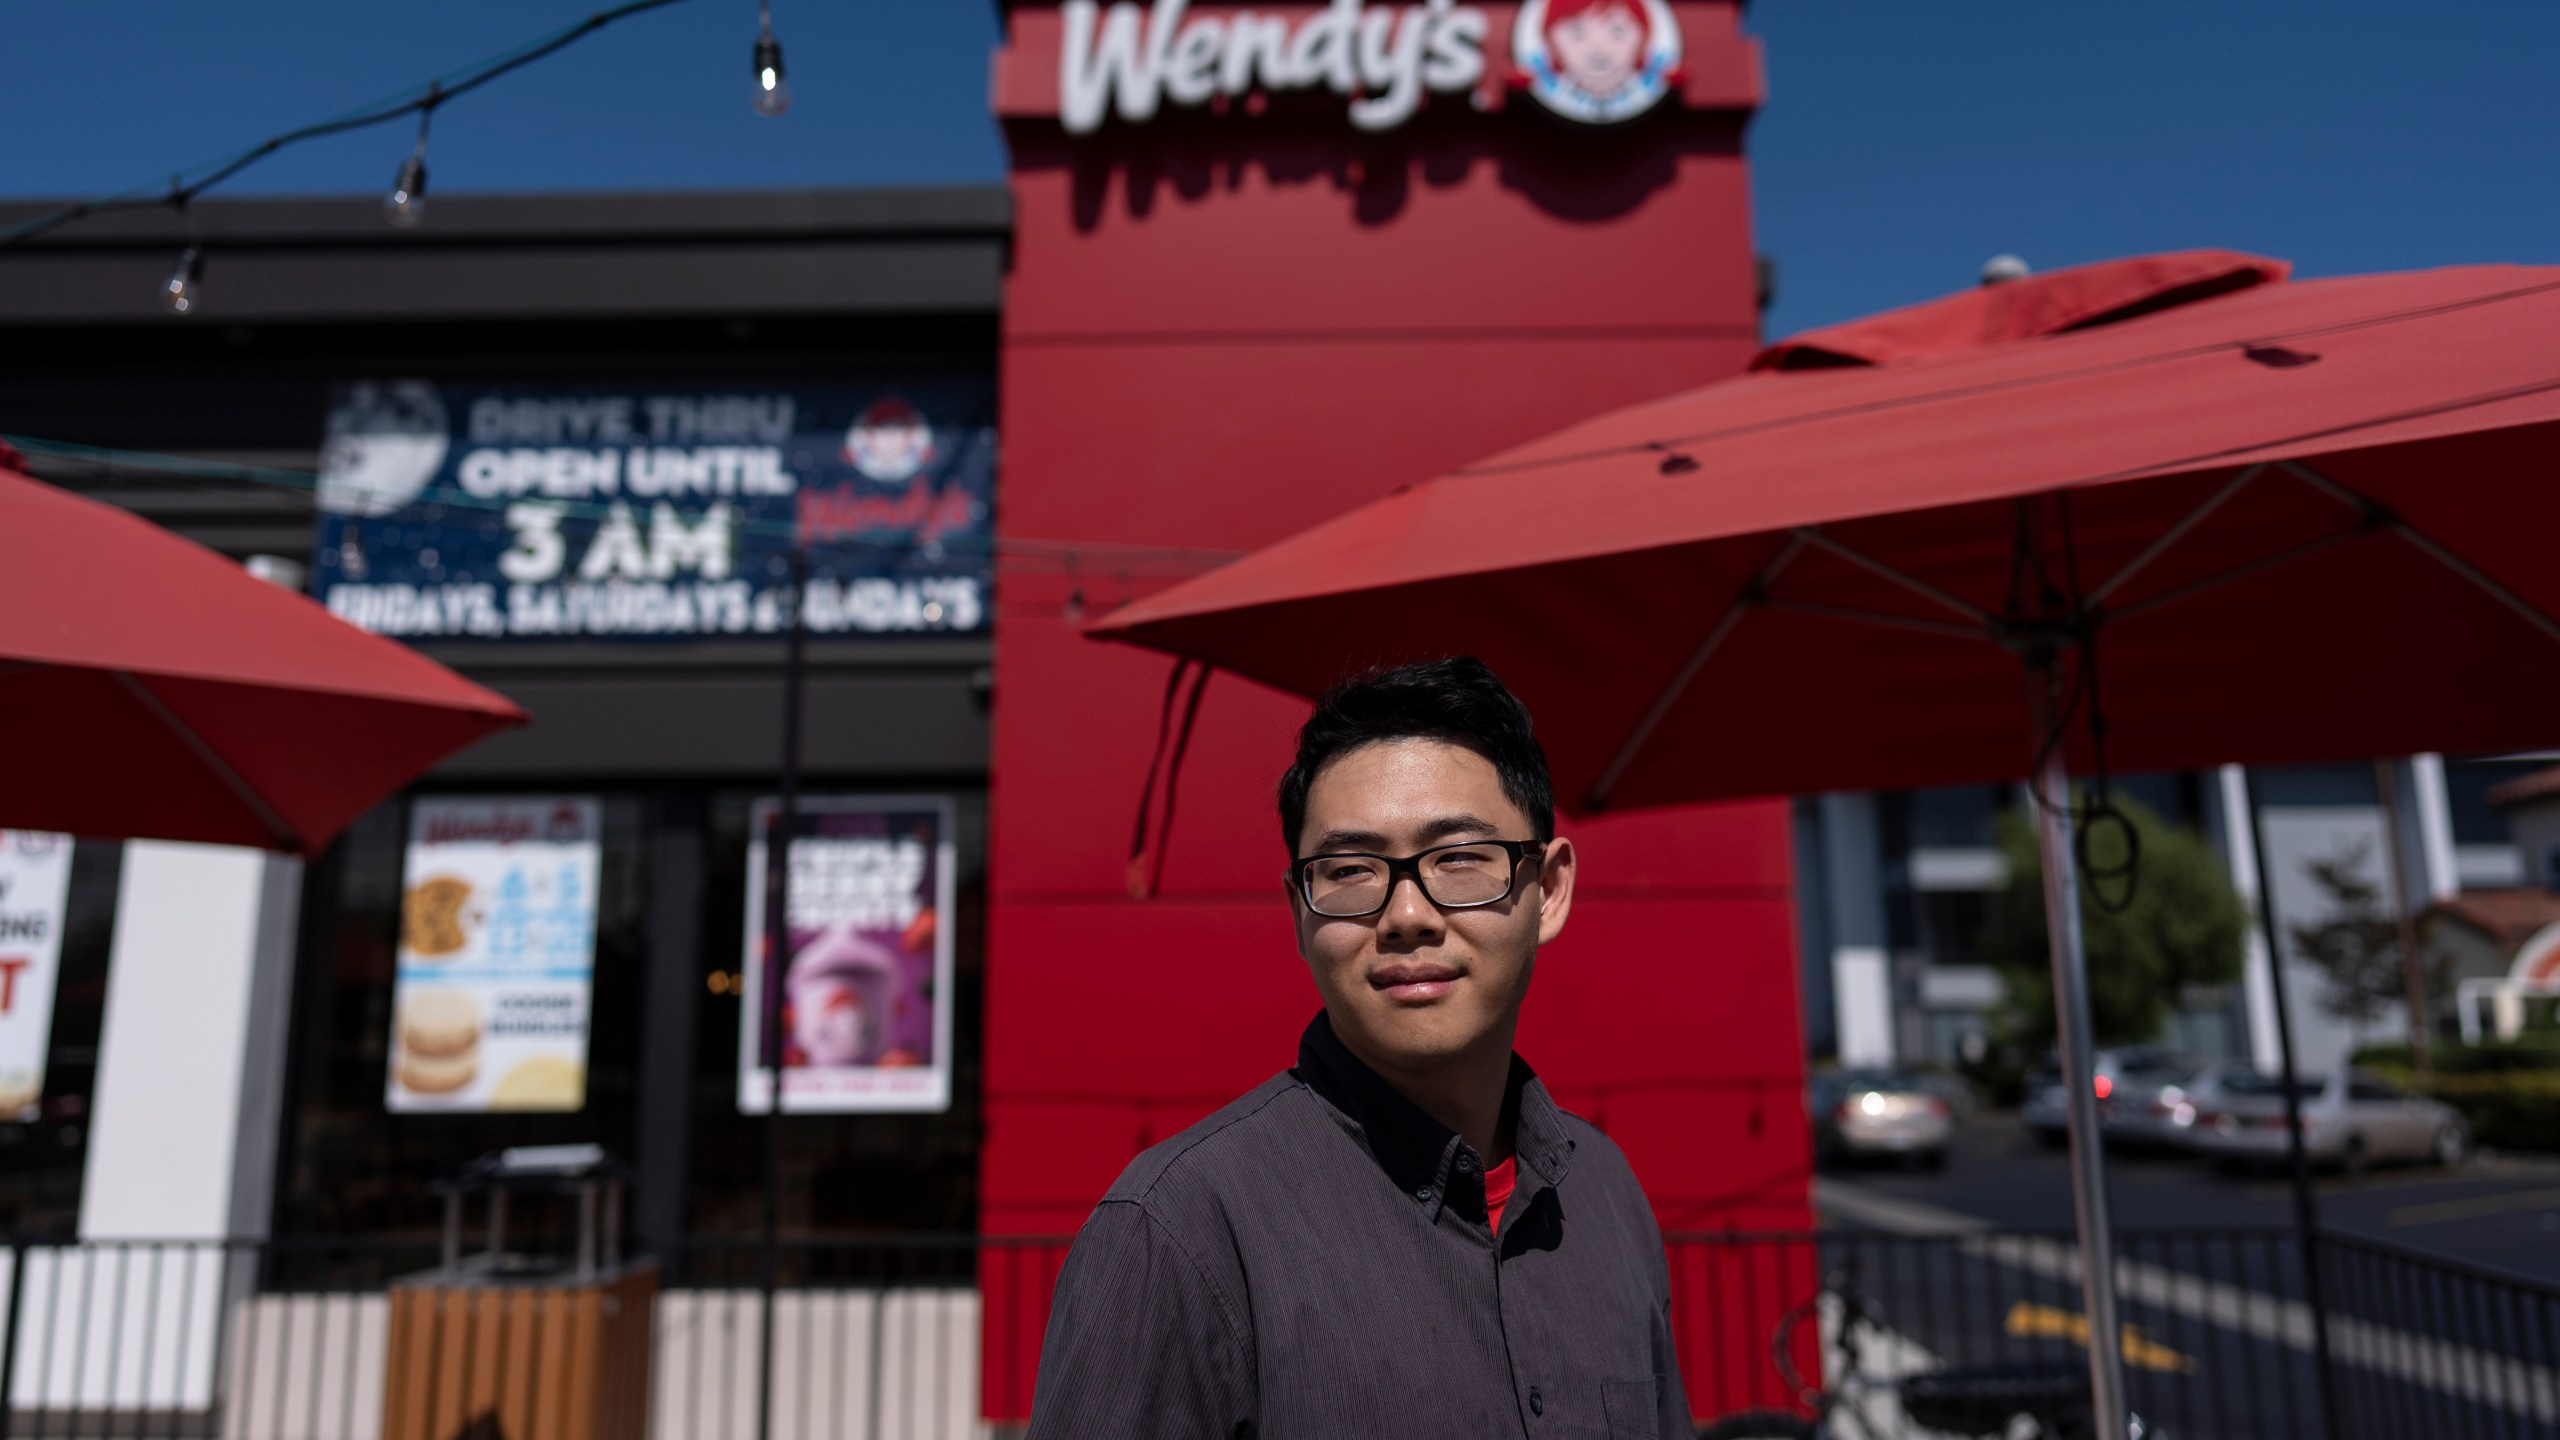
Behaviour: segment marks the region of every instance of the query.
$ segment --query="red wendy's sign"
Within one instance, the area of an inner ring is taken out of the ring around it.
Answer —
[[[1569,121],[1600,126],[1632,119],[1673,98],[1698,108],[1750,108],[1762,92],[1756,52],[1737,32],[1737,6],[1648,0],[1532,0],[1508,5],[1448,0],[1335,0],[1325,5],[1195,6],[1181,0],[1067,0],[1056,8],[1016,11],[1011,47],[997,58],[995,109],[1007,118],[1055,115],[1070,133],[1094,132],[1111,119],[1145,124],[1167,108],[1261,113],[1276,96],[1331,94],[1357,129],[1386,130],[1403,125],[1437,96],[1484,111],[1501,108],[1515,92]]]

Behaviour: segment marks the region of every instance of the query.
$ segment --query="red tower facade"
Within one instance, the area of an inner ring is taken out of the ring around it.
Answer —
[[[1081,640],[1072,620],[1164,580],[1163,551],[1237,552],[1262,545],[1411,481],[1596,412],[1739,371],[1759,341],[1743,135],[1761,92],[1757,47],[1740,33],[1737,3],[1618,2],[1617,36],[1560,31],[1546,5],[1363,2],[1253,7],[1070,2],[1011,5],[993,89],[1011,148],[1016,227],[1001,368],[1002,533],[1062,546],[1072,565],[1007,576],[996,666],[981,1208],[988,1235],[1070,1234],[1128,1159],[1288,1064],[1317,997],[1292,949],[1272,791],[1305,703],[1223,675],[1209,682],[1183,764],[1153,897],[1132,895],[1130,830],[1168,701],[1165,658]],[[1807,1155],[1786,807],[1761,803],[1567,823],[1585,855],[1581,900],[1566,937],[1542,956],[1519,1043],[1561,1099],[1622,1143],[1669,1230],[1807,1224]],[[1027,1384],[1045,1289],[987,1266],[988,1413],[1020,1414]],[[1710,1295],[1693,1292],[1682,1317],[1694,1395],[1700,1390]]]

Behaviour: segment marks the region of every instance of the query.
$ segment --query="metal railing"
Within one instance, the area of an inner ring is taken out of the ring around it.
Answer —
[[[502,1371],[442,1392],[432,1426],[384,1428],[395,1382],[393,1283],[434,1267],[436,1245],[317,1240],[57,1243],[19,1240],[0,1259],[0,1439],[151,1436],[276,1440],[397,1440],[409,1432],[543,1440],[539,1396],[560,1394],[569,1372],[532,1298],[471,1339]],[[2372,1240],[2324,1233],[2315,1246],[2329,1309],[2319,1325],[2303,1300],[2303,1247],[2289,1229],[2121,1231],[2117,1257],[2130,1402],[2157,1434],[2180,1440],[2495,1440],[2560,1434],[2560,1289]],[[2079,1313],[2078,1252],[2067,1234],[1825,1232],[1677,1234],[1668,1239],[1677,1341],[1691,1404],[1700,1417],[1826,1404],[1839,1440],[1932,1440],[1911,1422],[1903,1392],[1961,1385],[1967,1376],[2084,1376],[2089,1329]],[[1069,1242],[1066,1238],[923,1235],[788,1240],[777,1271],[771,1440],[958,1440],[990,1433],[984,1417],[1026,1415],[1048,1300]],[[755,1242],[697,1238],[663,1256],[644,1349],[645,1440],[755,1440],[764,1315]],[[1856,1342],[1856,1375],[1842,1373],[1842,1330]],[[2333,1363],[2325,1386],[2315,1355],[2324,1327]],[[492,1397],[485,1415],[464,1400],[475,1382]],[[510,1322],[530,1359],[505,1360]]]
[[[2323,1232],[2315,1244],[2328,1311],[2317,1318],[2304,1300],[2303,1247],[2291,1229],[2119,1230],[2115,1254],[2128,1402],[2156,1435],[2235,1440],[2516,1440],[2560,1434],[2560,1289],[2373,1240]],[[2081,1310],[2078,1249],[2067,1232],[1912,1235],[1829,1230],[1811,1234],[1689,1234],[1670,1237],[1676,1327],[1691,1404],[1704,1417],[1757,1408],[1809,1411],[1822,1400],[1793,1390],[1774,1349],[1791,1314],[1788,1356],[1807,1387],[1851,1391],[1831,1417],[1842,1440],[1940,1434],[1911,1424],[1897,1391],[1916,1376],[1931,1394],[1989,1376],[2085,1382],[2089,1327]],[[1839,1332],[1858,1315],[1859,1373],[1843,1386]],[[2331,1363],[2325,1384],[2318,1358],[2324,1329]]]

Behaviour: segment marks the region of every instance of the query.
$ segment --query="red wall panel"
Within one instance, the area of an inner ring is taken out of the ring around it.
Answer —
[[[1157,897],[1132,900],[1126,882],[1132,821],[1155,744],[1169,661],[1076,637],[1068,597],[1095,613],[1206,561],[1126,547],[1243,551],[1412,481],[1588,415],[1734,373],[1758,343],[1741,133],[1747,110],[1672,107],[1610,132],[1579,131],[1518,102],[1491,114],[1440,104],[1400,131],[1364,135],[1319,105],[1258,117],[1178,111],[1071,140],[1037,104],[1006,108],[1018,229],[1004,325],[1001,532],[1053,558],[1008,560],[997,643],[981,1225],[990,1236],[1069,1233],[1135,1153],[1288,1065],[1317,997],[1292,949],[1272,791],[1305,703],[1223,675],[1210,684],[1180,779]],[[1520,1043],[1566,1104],[1603,1125],[1627,1150],[1668,1228],[1805,1224],[1806,1145],[1785,807],[1765,803],[1624,817],[1568,828],[1585,847],[1585,890],[1566,937],[1542,955]],[[1026,1400],[1046,1270],[988,1264],[988,1413],[1017,1416]],[[1757,76],[1728,4],[1679,6],[1704,74]],[[1043,7],[1018,6],[1000,77],[1056,66],[1055,27]]]

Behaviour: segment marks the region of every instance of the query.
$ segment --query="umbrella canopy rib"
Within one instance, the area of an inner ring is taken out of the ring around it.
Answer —
[[[2322,493],[2376,515],[2379,524],[2527,621],[2549,638],[2560,642],[2560,624],[2439,542],[2306,464],[2288,461],[2282,467]]]
[[[280,850],[297,854],[304,848],[301,838],[264,797],[237,772],[226,759],[166,704],[143,680],[126,670],[111,672],[120,685],[134,696],[162,725],[181,740],[206,768],[228,788],[273,836]]]
[[[2100,604],[2238,493],[2268,467],[2262,463],[2244,467],[2233,478],[2090,593],[2088,599],[2091,604]]]
[[[1764,596],[1766,590],[1806,546],[1801,534],[1791,537],[1745,587],[1739,600],[1729,607],[1694,650],[1624,740],[1586,794],[1586,807],[1596,812],[1603,807],[1618,778],[1693,681],[1699,671],[1730,634],[1750,605]]]
[[[1793,531],[1795,536],[1831,554],[1986,627],[1992,623],[1989,614],[1897,568],[1875,559],[1825,534],[1817,526],[1802,526]]]
[[[2271,554],[2144,598],[2111,611],[2108,618],[2118,623],[2324,552],[2342,544],[2380,532],[2379,523],[2363,523],[2349,529],[2313,538]]]

